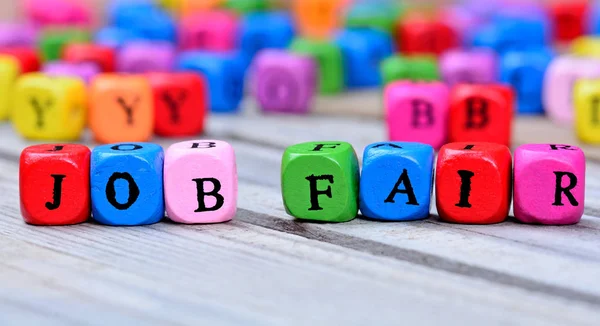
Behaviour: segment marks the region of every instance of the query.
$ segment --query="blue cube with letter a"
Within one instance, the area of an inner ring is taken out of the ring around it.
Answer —
[[[99,223],[108,225],[123,226],[145,225],[159,222],[164,216],[163,179],[164,151],[161,146],[149,143],[120,143],[98,146],[92,151],[90,173],[92,208],[93,218]]]
[[[363,216],[372,219],[390,221],[407,221],[427,218],[429,215],[432,189],[433,163],[435,155],[433,147],[425,144],[408,142],[380,142],[367,146],[363,155],[363,167],[360,181],[359,200],[359,206]]]

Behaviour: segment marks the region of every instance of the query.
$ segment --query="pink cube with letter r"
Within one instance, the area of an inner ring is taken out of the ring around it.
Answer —
[[[224,52],[234,50],[237,48],[239,28],[239,22],[237,17],[232,13],[224,11],[209,11],[199,13],[185,17],[181,20],[179,28],[179,45],[182,50],[204,50]]]
[[[300,55],[281,50],[263,50],[256,58],[253,64],[254,74],[254,94],[261,109],[267,112],[292,113],[306,113],[309,111],[311,102],[315,95],[317,80],[317,66],[313,59],[307,56]]]
[[[496,82],[497,78],[498,65],[498,61],[495,53],[488,49],[474,49],[470,50],[453,50],[445,52],[440,58],[440,68],[442,80],[451,86],[462,83],[467,83],[484,84]]]
[[[553,121],[564,124],[572,124],[574,119],[573,89],[575,82],[579,79],[595,79],[600,78],[600,60],[595,58],[579,57],[566,55],[554,59],[549,65],[545,73],[542,94],[543,105],[547,113]]]
[[[421,82],[397,81],[386,86],[384,93],[384,101],[389,138],[392,141],[398,141],[419,142],[428,144],[437,149],[445,144],[448,134],[449,90],[447,86],[440,82]]]
[[[191,140],[171,145],[166,152],[164,166],[164,192],[167,215],[174,222],[188,224],[221,223],[233,219],[236,213],[238,181],[235,154],[231,145],[223,141],[213,140]]]
[[[561,144],[529,144],[518,147],[514,154],[514,216],[523,223],[558,225],[573,224],[579,222],[584,212],[585,188],[585,172],[586,166],[584,153],[579,147]]]

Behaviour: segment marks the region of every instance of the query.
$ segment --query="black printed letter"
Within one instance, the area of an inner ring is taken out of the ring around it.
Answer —
[[[419,205],[415,196],[413,188],[406,169],[403,169],[403,171],[396,183],[393,189],[385,200],[384,203],[395,203],[394,198],[397,193],[407,194],[408,198],[407,205]],[[397,189],[403,182],[406,189]]]
[[[415,128],[428,127],[434,124],[433,105],[429,102],[419,99],[414,99],[412,102],[412,126]],[[422,118],[425,118],[425,121],[423,122]]]
[[[467,110],[467,116],[466,127],[467,129],[478,128],[484,128],[488,123],[489,118],[488,115],[488,103],[486,100],[479,98],[470,98],[466,100]]]
[[[190,148],[195,149],[202,148],[200,149],[212,148],[216,147],[216,143],[214,142],[200,142],[202,143],[193,142],[192,147]]]
[[[460,195],[460,199],[459,203],[455,204],[455,206],[460,207],[468,208],[472,207],[469,201],[470,194],[471,190],[471,179],[474,175],[473,171],[463,170],[458,170],[458,173],[461,179]]]
[[[332,198],[332,193],[331,186],[329,185],[326,190],[317,190],[317,181],[322,180],[327,180],[330,184],[334,183],[334,179],[333,175],[322,175],[318,176],[313,175],[306,177],[310,184],[310,198],[311,206],[308,210],[323,210],[319,205],[318,195],[325,195],[330,198]]]
[[[323,148],[328,149],[333,149],[342,144],[336,143],[338,144],[317,144],[313,150],[311,151],[321,151]]]
[[[138,187],[134,179],[129,173],[125,172],[125,173],[116,172],[111,175],[108,181],[105,192],[109,203],[119,210],[123,210],[127,209],[133,205],[139,196],[140,192]],[[116,197],[115,181],[119,179],[127,180],[129,187],[129,196],[127,202],[124,204],[117,202]]]
[[[60,207],[61,203],[62,183],[66,175],[54,175],[54,174],[50,176],[54,179],[53,196],[53,202],[47,202],[45,203],[45,207],[49,210],[54,210]]]
[[[577,177],[573,173],[567,172],[563,172],[555,171],[556,179],[555,191],[554,200],[553,206],[563,206],[561,193],[563,193],[567,198],[572,206],[578,206],[579,204],[571,192],[571,191],[577,184]],[[569,180],[569,185],[564,188],[561,185],[563,176],[568,176]]]
[[[191,180],[196,183],[197,192],[198,208],[195,212],[215,211],[221,208],[224,204],[224,198],[219,192],[221,189],[221,185],[220,181],[214,178],[200,178],[196,179]],[[205,200],[207,196],[215,197],[216,201],[215,205],[211,207],[206,207]],[[204,188],[204,183],[207,182],[212,183],[214,189],[207,193]]]

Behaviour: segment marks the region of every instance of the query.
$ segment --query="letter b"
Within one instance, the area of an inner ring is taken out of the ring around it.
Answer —
[[[168,148],[165,159],[164,178],[166,211],[168,218],[178,223],[192,224],[215,223],[225,222],[233,219],[236,213],[237,199],[237,176],[234,150],[227,142],[212,140],[193,140],[174,144]]]

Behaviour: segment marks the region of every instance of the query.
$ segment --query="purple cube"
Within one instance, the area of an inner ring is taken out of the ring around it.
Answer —
[[[23,47],[35,46],[37,42],[37,29],[30,24],[18,23],[12,23],[4,22],[0,24],[0,47]]]
[[[262,110],[267,112],[290,113],[308,113],[311,102],[315,95],[317,80],[317,72],[316,63],[309,57],[291,53],[281,50],[266,50],[259,53],[253,64],[254,76],[253,75],[254,87],[254,94]]]
[[[498,59],[493,51],[486,49],[475,49],[471,50],[454,50],[446,52],[440,57],[440,68],[442,80],[450,86],[461,83],[468,83],[483,84],[496,82],[498,78],[497,74],[498,66]]]
[[[50,76],[56,76],[77,77],[83,80],[88,84],[92,79],[92,78],[101,72],[100,68],[96,64],[89,62],[75,63],[60,61],[56,61],[54,62],[50,62],[45,64],[42,70],[45,73]]]
[[[167,42],[159,42],[138,41],[128,43],[121,48],[117,57],[117,68],[118,72],[133,73],[164,72],[168,72],[173,70],[175,61],[176,50],[174,46]]]

